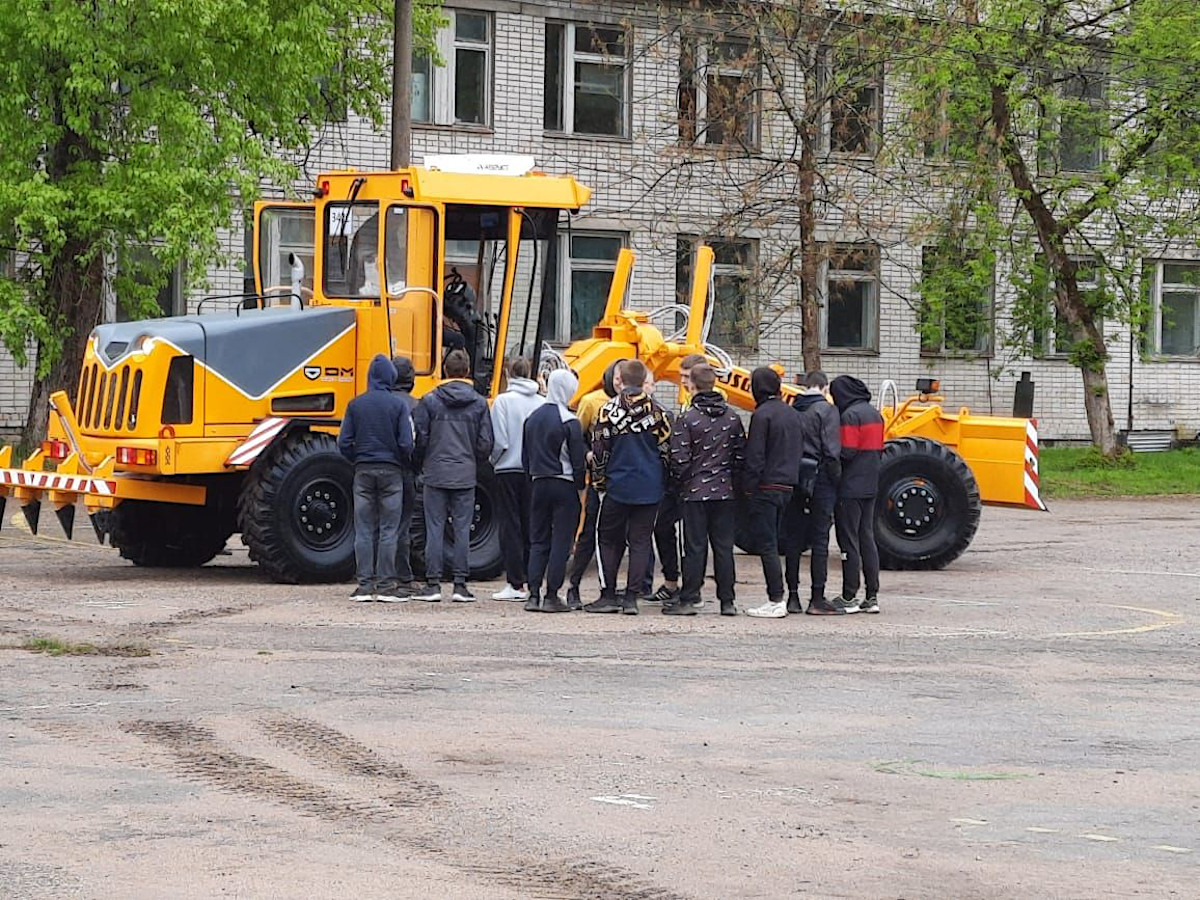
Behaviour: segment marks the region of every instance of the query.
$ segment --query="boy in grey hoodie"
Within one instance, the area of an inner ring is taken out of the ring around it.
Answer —
[[[491,408],[491,421],[495,441],[491,459],[495,474],[494,485],[496,501],[495,509],[507,583],[502,590],[493,594],[493,599],[522,601],[530,596],[526,586],[530,544],[529,536],[530,480],[522,465],[523,428],[526,421],[545,402],[538,392],[538,384],[530,378],[532,367],[528,358],[516,357],[509,365],[507,389],[496,397]]]

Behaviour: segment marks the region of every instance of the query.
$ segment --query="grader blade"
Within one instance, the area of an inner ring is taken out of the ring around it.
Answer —
[[[21,506],[21,510],[32,533],[36,535],[38,531],[38,525],[40,517],[41,505],[41,500],[33,500]]]

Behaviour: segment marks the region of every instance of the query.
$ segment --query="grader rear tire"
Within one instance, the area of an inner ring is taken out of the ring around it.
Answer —
[[[239,513],[243,538],[251,557],[275,582],[292,584],[348,581],[355,571],[353,513],[353,468],[338,451],[334,438],[322,433],[297,432],[285,436],[256,462],[247,477],[240,496]]]
[[[138,566],[150,568],[195,568],[203,565],[220,553],[235,529],[228,516],[210,506],[196,506],[184,504],[126,500],[114,508],[108,518],[109,542],[122,556]]]
[[[885,444],[880,472],[875,531],[882,568],[893,570],[927,570],[944,568],[966,550],[977,529],[981,513],[980,493],[975,477],[962,457],[947,446],[926,438],[908,437],[889,441]]]

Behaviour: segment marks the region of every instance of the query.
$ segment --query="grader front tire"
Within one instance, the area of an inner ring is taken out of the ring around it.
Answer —
[[[875,529],[881,567],[892,570],[927,570],[944,568],[966,550],[978,527],[982,507],[979,489],[975,477],[962,457],[947,446],[926,438],[908,437],[887,441],[881,462]]]
[[[339,452],[333,438],[323,433],[295,432],[283,438],[255,463],[245,481],[238,506],[243,538],[251,557],[276,583],[324,583],[350,580],[355,571],[353,513],[353,469]]]

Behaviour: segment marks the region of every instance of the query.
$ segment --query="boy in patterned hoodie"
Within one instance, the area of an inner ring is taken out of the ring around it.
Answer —
[[[593,432],[593,485],[602,498],[597,528],[600,561],[603,579],[600,599],[583,607],[586,612],[638,614],[637,594],[648,573],[651,539],[658,505],[663,496],[670,424],[664,410],[644,390],[647,370],[641,361],[631,360],[620,366],[621,392],[601,408]],[[619,599],[616,590],[617,572],[627,547],[630,552],[624,600]]]

